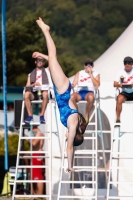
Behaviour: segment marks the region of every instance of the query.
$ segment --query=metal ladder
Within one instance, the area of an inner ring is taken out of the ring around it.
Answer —
[[[103,171],[105,179],[106,185],[107,187],[107,171],[105,166],[106,164],[106,159],[105,152],[109,152],[104,150],[104,145],[102,127],[100,109],[100,99],[99,92],[97,89],[95,92],[95,98],[94,109],[90,117],[90,121],[84,134],[85,135],[84,140],[84,142],[80,147],[76,147],[74,151],[74,166],[75,170],[73,173],[69,173],[71,174],[65,172],[65,168],[67,168],[67,158],[65,150],[66,142],[64,138],[64,143],[62,151],[62,155],[61,170],[59,183],[58,194],[57,200],[62,199],[88,199],[93,200],[91,199],[97,200],[98,198],[98,171]],[[102,157],[104,167],[98,169],[98,153],[102,153],[101,159]],[[98,150],[98,138],[99,136],[101,142],[102,150]],[[84,144],[89,144],[90,148],[86,149],[84,149]],[[100,130],[98,130],[97,119],[98,117]],[[79,105],[81,103],[85,104],[85,101],[80,101]],[[83,159],[87,163],[85,164],[83,163]]]
[[[133,163],[133,153],[131,150],[129,151],[125,151],[128,150],[128,145],[129,147],[130,150],[130,143],[129,142],[126,144],[127,146],[125,150],[123,152],[123,144],[126,143],[126,138],[128,137],[130,138],[133,133],[133,126],[131,127],[129,127],[127,123],[123,122],[125,123],[121,123],[117,124],[115,122],[112,126],[111,143],[110,164],[109,169],[108,183],[107,192],[107,200],[112,200],[114,199],[121,200],[125,199],[123,200],[133,199],[133,194],[132,190],[133,186],[133,172],[131,175],[130,180],[128,180],[126,172],[123,171],[126,170],[131,170],[133,167],[133,165],[130,165],[131,160]],[[131,192],[130,192],[127,194],[124,189],[125,189],[125,185],[127,188],[127,184],[130,189],[131,187]],[[123,104],[130,106],[133,102],[131,101],[127,101]],[[125,177],[126,178],[123,178],[123,173]],[[124,182],[122,179],[125,179]],[[131,110],[131,108],[128,109]],[[129,141],[131,140],[129,139],[128,139]],[[133,122],[128,122],[131,123]]]
[[[36,137],[37,140],[38,139],[43,139],[47,140],[48,145],[48,149],[44,151],[32,151],[32,148],[30,144],[30,151],[21,151],[21,146],[22,140],[26,139],[30,139],[32,142],[32,139],[36,139],[32,136],[28,137],[23,135],[24,128],[23,128],[25,124],[23,121],[24,119],[24,100],[22,103],[21,120],[20,125],[20,129],[18,147],[18,151],[16,164],[16,168],[14,184],[13,191],[12,200],[14,200],[14,198],[21,197],[26,197],[30,198],[32,197],[37,198],[35,197],[39,198],[39,197],[51,200],[52,198],[52,132],[52,114],[53,116],[52,107],[54,103],[55,120],[57,123],[56,114],[56,104],[54,100],[50,99],[49,98],[49,102],[47,106],[47,109],[49,121],[45,124],[44,125],[44,130],[45,134],[47,133],[48,136],[40,137]],[[23,180],[17,180],[18,172],[19,168],[23,169],[28,168],[32,169],[33,168],[44,168],[48,171],[46,180],[27,180],[27,178],[25,178],[25,175]],[[26,189],[24,185],[24,194],[18,195],[20,194],[16,194],[17,183],[18,184],[23,182],[25,186],[28,183],[33,184],[31,183],[38,182],[42,182],[46,184],[46,194],[44,195],[40,195],[26,194]],[[42,157],[44,157],[46,161],[45,165],[41,166],[21,165],[19,164],[20,160],[20,159],[24,159],[24,157],[28,158],[26,157],[32,158],[32,153],[39,153],[44,154],[46,155]],[[30,123],[30,131],[32,134],[32,126],[35,125],[40,125],[40,122],[34,122]],[[39,101],[31,101],[32,104],[37,104],[42,102],[42,100],[37,100]],[[23,154],[31,154],[31,156],[20,156]],[[48,124],[49,129],[46,133],[46,128],[45,128]],[[59,134],[58,128],[58,124],[56,124],[57,126],[57,131]],[[58,139],[59,143],[59,147],[60,146],[60,142]]]

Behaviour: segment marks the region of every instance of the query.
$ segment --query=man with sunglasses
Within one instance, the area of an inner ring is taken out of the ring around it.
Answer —
[[[94,67],[93,60],[91,58],[87,58],[85,61],[84,65],[84,69],[78,72],[75,76],[72,84],[73,88],[78,88],[75,90],[77,91],[72,94],[71,95],[71,99],[74,104],[78,110],[77,102],[81,100],[85,100],[87,101],[86,108],[85,118],[87,123],[89,123],[89,115],[93,105],[94,101],[94,91],[95,87],[99,87],[100,85],[100,77],[99,73],[93,70],[93,65]],[[76,86],[78,87],[75,87]]]
[[[38,97],[41,96],[42,102],[42,104],[40,114],[40,123],[45,123],[44,114],[48,101],[48,89],[51,85],[52,88],[52,83],[49,71],[48,69],[44,68],[45,63],[45,59],[41,57],[37,57],[35,61],[36,67],[28,76],[27,82],[26,86],[33,86],[33,90],[27,89],[26,90],[24,94],[25,105],[28,113],[28,117],[23,121],[28,124],[33,121],[33,116],[31,106],[31,100],[37,100],[41,99]]]
[[[124,69],[119,70],[115,78],[114,83],[114,87],[118,87],[122,88],[122,92],[118,95],[116,103],[116,123],[120,123],[120,116],[122,109],[122,103],[126,102],[124,101],[129,101],[133,100],[133,58],[129,57],[125,57],[124,60]]]

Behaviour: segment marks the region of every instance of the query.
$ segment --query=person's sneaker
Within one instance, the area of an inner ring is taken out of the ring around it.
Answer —
[[[29,116],[23,121],[28,124],[32,122],[33,122],[33,117],[31,116]]]
[[[115,127],[120,127],[120,122],[121,124],[120,120],[116,120],[116,124]]]
[[[43,123],[44,125],[45,121],[44,116],[40,116],[40,123]]]

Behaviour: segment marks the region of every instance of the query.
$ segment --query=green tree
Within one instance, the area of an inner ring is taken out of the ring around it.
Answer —
[[[34,59],[30,58],[34,51],[39,51],[47,54],[45,39],[42,33],[36,24],[36,20],[40,15],[51,28],[51,33],[56,45],[58,59],[66,75],[71,76],[76,73],[76,71],[82,68],[85,57],[91,57],[95,60],[115,41],[131,22],[133,17],[133,7],[132,0],[81,0],[66,0],[68,1],[58,0],[55,1],[51,0],[28,0],[30,1],[22,0],[14,0],[10,1],[7,1],[7,41],[7,81],[8,85],[20,86],[24,86],[27,79],[27,75],[35,66]],[[1,74],[0,84],[2,85],[2,76]],[[0,61],[0,69],[2,72],[2,67]]]

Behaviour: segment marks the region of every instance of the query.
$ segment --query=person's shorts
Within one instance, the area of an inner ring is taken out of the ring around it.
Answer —
[[[133,93],[131,93],[121,92],[120,94],[124,96],[125,98],[126,96],[126,101],[132,101],[133,99]]]
[[[37,92],[36,90],[36,92],[32,92],[32,93],[34,97],[33,101],[34,100],[39,100],[39,98]],[[41,101],[42,99],[42,94],[41,96]],[[43,91],[42,90],[42,92],[43,92]]]
[[[33,168],[32,171],[32,180],[43,180],[43,168]],[[34,156],[39,156],[36,158],[33,157],[31,161],[32,162],[32,166],[37,166],[35,165],[42,166],[43,166],[43,159],[42,158],[38,158],[42,155],[39,153],[35,153],[31,155]]]
[[[83,90],[78,92],[77,92],[81,97],[82,99],[80,100],[85,100],[85,96],[89,93],[95,93],[93,91],[89,91]]]
[[[40,168],[33,168],[32,171],[32,180],[43,180],[43,176],[42,169]]]

